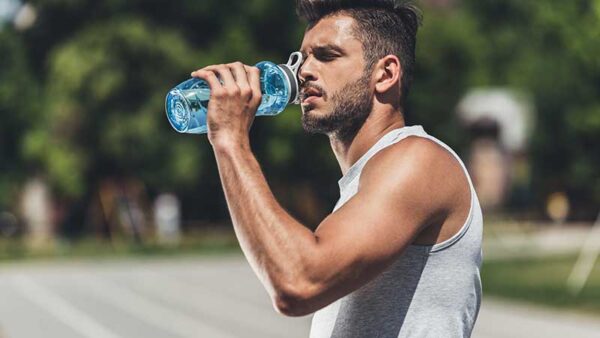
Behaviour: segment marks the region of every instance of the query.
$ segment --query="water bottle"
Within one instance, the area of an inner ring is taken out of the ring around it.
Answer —
[[[297,76],[298,69],[302,63],[303,58],[301,52],[293,52],[286,64],[277,65],[268,61],[259,62],[256,66],[260,71],[260,83],[262,95],[262,99],[255,116],[273,116],[282,112],[287,105],[293,103],[299,103],[299,88]],[[166,101],[166,114],[171,125],[177,132],[199,134],[207,132],[206,119],[207,111],[210,95],[209,85],[203,79],[193,78],[178,85],[167,94]]]

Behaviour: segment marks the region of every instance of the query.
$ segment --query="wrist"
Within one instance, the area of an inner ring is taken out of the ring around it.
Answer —
[[[248,136],[235,137],[231,135],[218,135],[220,136],[211,137],[209,140],[215,152],[227,152],[243,150],[250,150],[250,145]]]

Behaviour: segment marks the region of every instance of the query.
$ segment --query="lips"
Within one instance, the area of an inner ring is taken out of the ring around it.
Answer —
[[[323,95],[322,94],[318,89],[314,88],[308,87],[301,92],[301,101],[303,102],[308,100],[312,98],[320,97]]]

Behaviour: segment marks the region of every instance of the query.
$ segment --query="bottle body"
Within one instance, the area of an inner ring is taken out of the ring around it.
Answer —
[[[174,88],[167,94],[166,101],[166,111],[168,119],[174,129],[181,133],[188,133],[201,134],[207,132],[207,126],[206,119],[208,106],[210,98],[210,89],[207,83],[201,79],[193,78],[183,82]],[[283,111],[289,102],[293,92],[290,84],[290,80],[284,70],[280,66],[268,61],[258,62],[256,66],[260,71],[260,82],[262,99],[256,113],[257,116],[266,115],[276,115]]]

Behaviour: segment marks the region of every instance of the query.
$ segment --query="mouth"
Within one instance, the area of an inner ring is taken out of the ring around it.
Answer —
[[[309,87],[302,91],[300,96],[302,105],[303,104],[308,103],[322,97],[322,92],[315,88]]]

